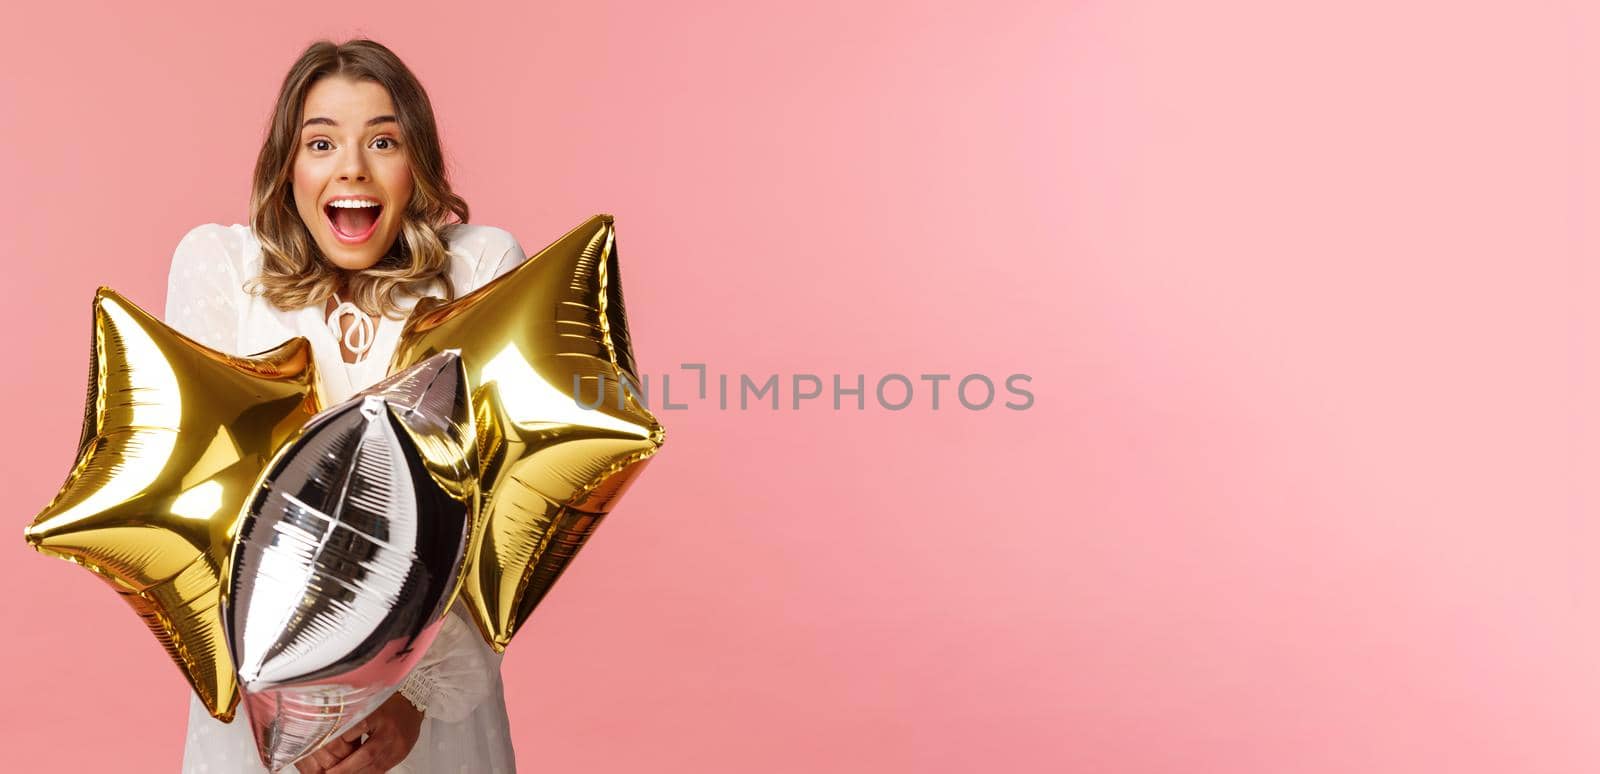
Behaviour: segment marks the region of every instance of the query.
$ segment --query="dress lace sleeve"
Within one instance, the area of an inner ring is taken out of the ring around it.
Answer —
[[[446,722],[459,722],[467,718],[478,705],[488,698],[494,686],[493,675],[498,672],[501,659],[483,640],[475,625],[469,621],[463,604],[459,600],[446,616],[443,626],[426,653],[401,686],[400,692],[414,703],[423,707],[425,716]]]
[[[164,322],[179,332],[209,347],[232,354],[237,347],[238,321],[237,297],[243,292],[237,263],[229,248],[232,236],[226,227],[215,224],[206,224],[192,229],[180,241],[175,250],[169,273]]]

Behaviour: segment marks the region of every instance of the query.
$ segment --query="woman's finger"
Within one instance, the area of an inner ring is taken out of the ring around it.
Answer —
[[[325,747],[313,752],[310,757],[320,768],[319,771],[323,771],[336,765],[344,759],[348,754],[340,754]]]
[[[340,738],[334,738],[329,741],[317,751],[325,753],[332,758],[330,763],[325,765],[331,765],[343,759],[353,753],[355,749],[355,745]]]
[[[374,758],[374,751],[372,747],[362,746],[351,755],[335,766],[327,770],[326,774],[359,774],[372,765]]]
[[[368,719],[363,719],[354,726],[342,736],[340,741],[352,745],[360,740],[362,736],[368,732],[370,724]]]

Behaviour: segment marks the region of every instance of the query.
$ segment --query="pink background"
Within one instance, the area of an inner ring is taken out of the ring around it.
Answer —
[[[457,182],[477,221],[512,229],[531,253],[595,211],[616,213],[635,347],[647,373],[703,361],[716,373],[1032,373],[1032,410],[906,409],[664,412],[668,446],[511,647],[505,671],[522,770],[560,772],[1581,772],[1600,758],[1600,594],[1596,339],[1597,19],[1574,3],[988,2],[936,8],[924,3],[520,3],[445,11],[366,3],[270,4],[232,12],[215,3],[14,3],[0,25],[0,226],[7,252],[4,509],[14,532],[0,544],[1,769],[173,772],[182,748],[186,685],[135,616],[92,574],[27,550],[19,533],[65,476],[79,428],[89,301],[100,283],[160,310],[173,246],[194,224],[244,221],[250,168],[280,77],[309,40],[367,33],[396,49],[431,91]]]

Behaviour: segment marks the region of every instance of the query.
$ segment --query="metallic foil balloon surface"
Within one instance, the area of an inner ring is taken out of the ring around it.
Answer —
[[[223,616],[228,645],[237,666],[244,701],[263,764],[276,772],[347,730],[392,695],[434,639],[460,586],[463,560],[477,505],[472,416],[460,360],[454,352],[437,355],[354,396],[351,400],[317,415],[272,461],[246,509],[227,574]]]
[[[501,652],[594,530],[664,441],[664,429],[633,392],[621,389],[622,378],[639,385],[623,307],[613,221],[607,214],[593,217],[509,273],[452,302],[425,299],[416,306],[402,333],[390,367],[391,374],[447,349],[459,349],[470,384],[478,434],[479,472],[484,501],[462,591],[484,636],[496,650]],[[575,398],[581,394],[586,406],[604,398],[596,409],[583,408]]]
[[[76,462],[58,494],[25,532],[26,540],[40,552],[69,560],[100,574],[135,609],[176,662],[210,713],[223,721],[232,719],[238,696],[220,617],[221,581],[242,507],[253,493],[259,475],[282,444],[316,413],[315,378],[308,341],[300,337],[254,357],[234,357],[208,348],[181,335],[108,288],[100,288],[93,303],[93,336],[85,413]]]

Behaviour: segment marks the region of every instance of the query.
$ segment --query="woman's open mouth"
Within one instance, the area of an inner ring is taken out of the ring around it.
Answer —
[[[364,243],[375,231],[383,206],[375,199],[363,197],[342,197],[331,200],[323,209],[336,239],[344,244],[354,245]]]

